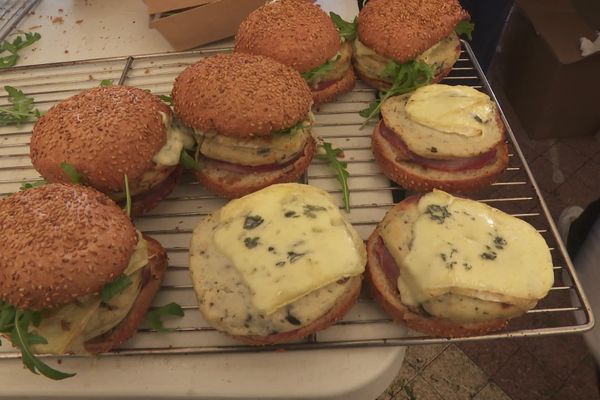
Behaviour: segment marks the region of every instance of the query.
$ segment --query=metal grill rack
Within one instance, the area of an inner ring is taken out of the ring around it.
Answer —
[[[300,350],[323,348],[412,345],[457,341],[493,339],[583,332],[593,327],[593,316],[573,270],[539,190],[507,124],[510,147],[509,168],[494,185],[470,196],[531,223],[546,239],[553,255],[555,283],[548,296],[524,316],[514,320],[501,332],[476,337],[453,339],[433,338],[408,331],[401,325],[393,322],[371,299],[366,290],[348,315],[332,327],[303,340],[289,344],[261,348],[242,346],[208,326],[196,309],[196,301],[187,270],[187,253],[192,231],[201,218],[227,202],[204,191],[191,176],[186,176],[170,197],[149,214],[136,220],[137,227],[160,241],[168,252],[170,264],[162,289],[154,301],[154,307],[176,300],[186,311],[185,318],[168,321],[167,326],[176,330],[166,333],[156,333],[143,325],[135,338],[109,354],[164,354],[269,351],[277,349]],[[0,74],[0,83],[17,87],[35,98],[35,104],[43,113],[53,105],[83,89],[96,86],[104,79],[151,90],[154,94],[169,94],[175,77],[181,71],[201,58],[231,49],[212,49],[208,50],[129,57],[124,57],[20,67]],[[370,137],[374,122],[361,129],[364,120],[357,113],[376,97],[374,90],[359,82],[353,91],[316,110],[315,134],[343,149],[350,173],[351,211],[347,216],[365,240],[388,210],[407,194],[381,174],[370,149]],[[21,182],[38,180],[39,176],[29,163],[28,150],[32,123],[19,126],[0,127],[0,194],[4,195],[19,190]],[[467,85],[483,90],[495,98],[468,44],[464,43],[461,57],[444,83]],[[305,176],[305,182],[325,189],[335,197],[341,208],[343,203],[336,177],[324,162],[315,159]],[[19,355],[5,344],[0,349],[0,358],[15,358]],[[8,104],[5,94],[0,100],[0,106]]]
[[[0,43],[14,29],[24,16],[34,8],[40,0],[5,0],[0,5]]]

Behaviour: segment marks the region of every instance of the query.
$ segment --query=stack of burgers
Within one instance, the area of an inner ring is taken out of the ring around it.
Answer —
[[[4,319],[0,331],[22,350],[28,368],[58,380],[69,376],[38,361],[32,353],[73,354],[106,352],[130,337],[143,319],[167,267],[166,255],[159,243],[137,231],[119,205],[135,216],[146,213],[172,192],[184,167],[192,169],[199,182],[209,191],[234,200],[199,223],[190,244],[190,270],[201,313],[215,328],[248,344],[263,345],[299,339],[332,325],[350,309],[359,295],[365,265],[374,296],[394,318],[418,330],[441,336],[469,336],[503,328],[509,319],[530,310],[552,285],[552,263],[544,241],[531,226],[490,207],[445,192],[464,193],[490,185],[507,166],[508,154],[500,113],[487,95],[471,88],[438,84],[449,72],[461,53],[456,29],[469,17],[456,0],[370,0],[352,24],[325,13],[308,0],[281,0],[266,4],[247,16],[235,38],[235,53],[206,57],[183,71],[173,83],[173,111],[155,95],[134,87],[112,86],[86,90],[54,106],[34,127],[30,153],[33,165],[49,184],[0,199],[0,227],[6,238],[0,246],[0,310]],[[328,194],[314,187],[294,183],[303,175],[319,149],[312,132],[312,108],[353,89],[356,73],[365,83],[381,90],[380,119],[372,134],[373,153],[384,174],[404,188],[419,193],[396,205],[372,234],[367,247]]]

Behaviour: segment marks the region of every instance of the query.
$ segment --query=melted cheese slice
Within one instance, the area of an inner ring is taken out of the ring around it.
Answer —
[[[165,113],[160,112],[164,124],[166,128],[167,136],[166,143],[152,159],[156,164],[163,166],[174,166],[179,163],[181,152],[184,148],[189,150],[193,149],[195,145],[195,141],[192,133],[178,123],[174,123]]]
[[[525,222],[479,202],[454,197],[440,190],[424,195],[418,202],[418,216],[412,226],[412,240],[407,253],[401,263],[401,274],[398,281],[402,302],[413,307],[448,293],[463,295],[488,301],[495,301],[518,305],[526,309],[531,302],[545,296],[553,283],[553,272],[550,252],[543,238],[533,227]]]
[[[468,86],[453,86],[439,84],[425,86],[416,90],[408,99],[405,109],[407,116],[416,123],[450,134],[456,134],[470,137],[482,135],[487,122],[494,117],[493,104],[487,95]]]
[[[252,304],[263,313],[268,315],[314,291],[340,279],[362,274],[365,264],[365,250],[361,240],[326,192],[310,186],[297,184],[281,184],[272,186],[231,202],[220,210],[220,226],[215,230],[213,240],[219,252],[226,256],[237,270],[250,291]]]

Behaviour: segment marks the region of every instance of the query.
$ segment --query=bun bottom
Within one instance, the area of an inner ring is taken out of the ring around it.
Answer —
[[[383,90],[389,89],[392,85],[391,83],[381,80],[371,78],[362,73],[356,63],[354,65],[356,73],[361,80],[370,86],[376,89]],[[431,84],[438,83],[448,75],[451,71],[453,66],[450,66],[439,71],[430,83]]]
[[[338,96],[344,93],[351,91],[355,85],[356,81],[356,77],[353,70],[352,66],[350,66],[347,71],[342,77],[342,78],[333,84],[321,90],[316,91],[311,89],[314,105],[319,105],[328,102],[332,101]]]
[[[293,182],[298,180],[308,167],[316,151],[316,143],[314,138],[310,137],[304,149],[304,154],[292,164],[280,170],[265,172],[254,172],[243,174],[218,168],[205,167],[195,173],[198,180],[210,191],[226,198],[237,198],[277,183]]]
[[[146,313],[150,306],[154,297],[159,290],[168,264],[166,252],[159,242],[145,235],[142,235],[148,244],[149,262],[144,273],[149,272],[147,281],[142,288],[131,309],[123,321],[110,331],[85,343],[85,350],[92,354],[97,354],[106,352],[114,348],[130,338],[135,334],[139,325],[144,321]]]
[[[332,325],[349,311],[356,302],[360,293],[362,284],[362,275],[351,277],[349,286],[345,293],[337,299],[333,307],[326,313],[311,323],[301,328],[294,330],[275,334],[267,336],[256,336],[228,335],[241,342],[252,345],[269,345],[288,342],[306,337],[313,333],[324,329]]]
[[[400,160],[394,148],[381,134],[380,130],[381,122],[376,127],[372,136],[372,149],[376,160],[384,175],[404,188],[419,192],[431,191],[435,188],[456,193],[475,191],[494,183],[508,165],[508,145],[503,141],[497,145],[496,161],[479,169],[473,169],[462,171],[444,171],[427,168],[410,161]]]
[[[179,164],[162,182],[152,188],[147,192],[136,195],[132,197],[132,204],[131,213],[132,217],[140,216],[141,215],[156,207],[163,199],[169,196],[174,189],[182,173],[182,168]],[[118,203],[122,206],[124,206],[126,202],[122,201]]]
[[[367,245],[367,251],[368,259],[366,273],[373,297],[377,302],[396,322],[400,322],[417,331],[440,337],[459,337],[479,335],[502,329],[509,322],[505,319],[497,319],[483,322],[471,323],[457,323],[443,319],[413,312],[401,302],[400,296],[396,284],[388,279],[380,263],[377,255],[376,248],[381,238],[376,229],[369,238]],[[415,206],[413,202],[405,207]]]

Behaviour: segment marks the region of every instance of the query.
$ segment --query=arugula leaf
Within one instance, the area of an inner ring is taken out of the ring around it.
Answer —
[[[35,188],[46,185],[48,182],[45,180],[39,180],[41,181],[31,182],[23,182],[20,187],[21,192],[22,191]]]
[[[463,20],[458,23],[454,30],[455,31],[457,35],[465,34],[467,36],[468,40],[472,40],[472,33],[474,30],[474,23],[467,21]]]
[[[183,148],[180,157],[180,163],[184,168],[188,169],[192,169],[197,171],[201,171],[202,167],[200,163],[195,160],[195,158],[188,153],[185,148]]]
[[[101,291],[101,298],[104,303],[108,302],[110,299],[119,294],[133,283],[130,277],[123,274],[111,282],[105,285],[104,286]]]
[[[345,210],[350,213],[350,193],[348,183],[349,172],[347,170],[347,162],[338,160],[338,156],[343,155],[343,150],[339,148],[333,148],[331,143],[323,142],[318,146],[323,149],[324,149],[325,153],[318,156],[320,158],[328,161],[329,165],[337,174],[337,179],[341,186],[343,194]]]
[[[42,315],[38,312],[19,310],[9,304],[0,301],[0,333],[9,334],[13,345],[21,350],[23,364],[32,372],[36,374],[41,374],[51,379],[60,380],[74,376],[76,374],[62,372],[52,368],[36,357],[31,350],[30,346],[37,344],[46,344],[47,340],[41,336],[29,331],[30,323],[35,326],[39,325]]]
[[[358,17],[355,17],[354,22],[348,22],[344,20],[337,14],[333,12],[330,12],[330,17],[336,26],[341,37],[346,41],[351,42],[355,40],[357,30],[358,22]]]
[[[380,98],[374,102],[370,103],[369,107],[359,112],[360,115],[366,119],[361,128],[365,126],[369,120],[379,116],[380,107],[383,102],[390,97],[407,93],[430,83],[434,75],[434,70],[432,66],[420,61],[414,60],[401,64],[391,60],[386,66],[383,73],[384,76],[393,78],[393,83],[390,88],[379,92]]]
[[[167,316],[175,316],[182,317],[184,316],[184,312],[181,306],[176,303],[172,302],[168,304],[161,307],[148,312],[147,317],[147,322],[149,327],[157,331],[168,332],[174,329],[164,328],[163,323],[160,317]]]
[[[284,136],[287,135],[292,136],[299,132],[300,131],[308,127],[304,125],[305,121],[300,121],[300,122],[293,126],[273,133],[273,135],[280,135]]]
[[[4,40],[0,45],[0,54],[6,51],[11,54],[1,57],[0,58],[0,68],[8,68],[14,66],[17,62],[19,58],[18,52],[22,49],[32,44],[40,39],[41,35],[38,33],[28,32],[23,35],[19,35],[11,42]]]
[[[104,79],[100,82],[99,86],[104,87],[108,87],[113,85],[113,81],[115,80],[109,79]]]
[[[0,126],[15,123],[19,126],[23,122],[29,121],[30,119],[34,119],[40,116],[40,112],[36,109],[33,108],[34,99],[31,97],[27,97],[22,91],[10,86],[4,86],[5,91],[8,93],[8,99],[11,104],[11,108],[0,108]]]
[[[302,77],[310,84],[316,83],[322,78],[332,71],[334,69],[337,62],[342,56],[338,53],[335,58],[329,60],[325,63],[311,70],[301,73]]]
[[[84,179],[83,178],[83,177],[78,171],[75,166],[66,162],[61,162],[60,167],[63,171],[69,178],[71,182],[71,183],[78,184],[82,184]]]
[[[164,102],[170,106],[173,106],[173,101],[171,96],[165,95],[159,95],[159,98]]]
[[[125,173],[124,175],[124,179],[125,193],[126,199],[125,212],[128,217],[131,218],[131,214],[132,202],[130,190],[129,185],[128,177]]]

